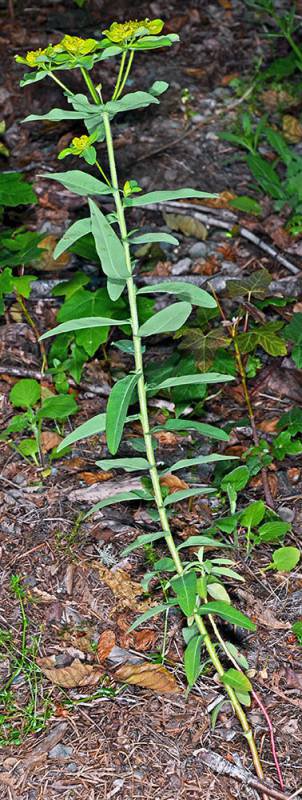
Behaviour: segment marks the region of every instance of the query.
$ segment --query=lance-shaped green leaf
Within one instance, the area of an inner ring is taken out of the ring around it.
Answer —
[[[106,414],[106,436],[108,448],[111,454],[115,455],[118,449],[121,439],[127,415],[128,408],[133,394],[134,389],[139,379],[140,375],[136,373],[129,375],[115,384],[112,389],[109,397]]]
[[[233,376],[216,373],[201,373],[199,374],[192,374],[175,377],[172,376],[156,385],[149,385],[147,390],[152,392],[156,389],[157,391],[173,387],[203,384],[223,382],[228,382],[234,380]]]
[[[170,608],[167,604],[160,604],[152,607],[138,617],[132,624],[129,629],[129,631],[135,630],[139,626],[155,616],[164,612]]]
[[[184,302],[180,302],[171,305],[155,314],[150,318],[140,327],[138,332],[140,336],[148,336],[168,332],[173,332],[179,329],[187,319],[191,312],[192,308],[191,304]]]
[[[56,259],[70,247],[79,239],[91,232],[91,222],[90,218],[84,218],[73,223],[64,234],[59,241],[56,246],[54,252],[54,259]]]
[[[39,339],[42,340],[58,334],[85,329],[109,326],[119,326],[124,325],[130,320],[116,320],[104,317],[84,317],[79,319],[69,320],[59,325],[44,334]]]
[[[152,433],[162,430],[175,431],[195,431],[204,436],[216,439],[222,441],[229,441],[229,435],[223,430],[209,424],[193,420],[188,420],[180,418],[178,419],[173,419],[169,420],[163,425],[158,425],[152,429]]]
[[[222,684],[229,686],[235,690],[240,692],[247,693],[252,691],[252,686],[249,680],[246,675],[242,672],[233,668],[229,668],[224,674],[221,678]]]
[[[201,535],[199,536],[194,536],[188,537],[188,539],[180,545],[179,545],[177,549],[180,550],[184,548],[191,547],[200,547],[204,546],[217,548],[220,547],[230,547],[233,545],[228,545],[223,542],[214,539],[206,536]]]
[[[103,270],[110,280],[118,281],[129,278],[129,272],[126,265],[123,245],[106,218],[100,210],[93,200],[89,199],[89,204],[91,216],[91,229],[95,242],[96,249],[102,265]],[[121,282],[119,286],[119,297],[123,290],[124,283]]]
[[[137,294],[164,293],[173,294],[194,305],[207,308],[216,308],[217,305],[215,300],[212,295],[193,284],[183,281],[163,281],[163,282],[144,287],[138,290]],[[158,237],[158,241],[165,241],[160,239]]]
[[[197,589],[197,580],[195,572],[191,571],[192,572],[185,573],[177,578],[171,583],[171,587],[175,593],[180,607],[184,614],[188,617],[192,615],[195,609]]]
[[[164,232],[159,231],[156,233],[146,233],[133,236],[130,241],[130,244],[144,244],[161,242],[168,243],[174,245],[178,245],[179,241],[172,235]],[[147,290],[148,292],[156,290],[149,287]],[[137,293],[146,293],[144,289]]]
[[[81,170],[71,170],[66,172],[54,173],[42,173],[40,177],[42,177],[57,181],[70,191],[82,196],[105,195],[112,194],[112,189],[108,184]]]
[[[141,470],[145,470],[149,469],[149,464],[147,460],[143,458],[137,457],[131,458],[104,459],[97,461],[96,465],[105,470],[116,469],[122,469],[128,472],[136,471]]]
[[[234,625],[253,631],[256,631],[256,625],[247,617],[234,607],[222,601],[212,601],[198,608],[198,614],[202,615],[215,614]]]
[[[197,635],[190,640],[188,645],[185,650],[184,655],[184,662],[185,672],[188,684],[190,688],[194,685],[199,675],[200,671],[200,656],[202,640],[202,636]]]
[[[54,108],[49,112],[43,115],[37,115],[33,114],[26,117],[21,123],[28,123],[28,122],[45,120],[46,121],[52,121],[56,122],[68,119],[79,120],[83,120],[83,113],[79,111],[69,111],[66,109],[62,109]]]
[[[204,192],[189,188],[181,188],[183,189],[154,191],[148,193],[144,195],[129,197],[125,199],[124,204],[127,207],[135,207],[148,205],[161,202],[166,202],[182,199],[194,198],[199,199],[205,199],[203,198],[211,199],[216,198],[220,195]]]
[[[152,543],[156,541],[165,537],[165,531],[159,531],[152,533],[139,535],[136,539],[132,542],[121,552],[124,557],[134,550],[147,544]]]
[[[106,103],[102,110],[110,114],[110,116],[114,116],[115,114],[147,107],[151,104],[158,104],[159,100],[153,95],[143,91],[137,91],[126,94],[118,100],[110,101]]]
[[[106,415],[107,414],[103,413],[95,416],[79,426],[62,440],[57,448],[57,452],[59,452],[63,449],[81,440],[104,432],[106,424]]]
[[[169,472],[170,473],[176,471],[180,469],[185,469],[194,466],[205,464],[213,463],[221,461],[231,460],[235,460],[238,458],[234,456],[227,456],[220,454],[213,454],[200,456],[188,459],[182,459],[178,461],[162,472],[161,475],[164,475]]]
[[[209,487],[204,487],[200,488],[196,487],[191,489],[181,490],[174,492],[166,497],[164,501],[164,507],[175,503],[181,502],[183,500],[193,496],[204,495],[215,492],[215,489],[207,488]]]
[[[153,495],[145,491],[135,490],[136,491],[123,492],[119,492],[106,498],[95,504],[85,516],[84,519],[89,517],[98,511],[108,506],[125,502],[136,502],[154,500]]]

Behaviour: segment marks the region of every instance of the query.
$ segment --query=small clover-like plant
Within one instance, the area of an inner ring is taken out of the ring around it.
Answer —
[[[73,223],[56,246],[55,256],[59,256],[87,234],[92,234],[102,270],[106,277],[109,297],[114,304],[125,294],[129,311],[128,318],[118,312],[68,319],[44,335],[43,340],[51,336],[81,331],[92,332],[126,325],[132,338],[114,343],[133,357],[133,369],[113,385],[105,413],[100,414],[81,425],[64,439],[58,450],[87,437],[105,432],[109,457],[96,462],[101,468],[140,472],[144,477],[141,489],[116,493],[94,506],[89,515],[116,502],[144,502],[157,506],[150,511],[155,522],[155,531],[141,536],[129,547],[133,549],[163,540],[169,555],[155,563],[153,573],[163,577],[165,587],[162,604],[152,607],[135,621],[134,627],[170,608],[179,607],[187,621],[185,668],[189,686],[193,685],[201,671],[200,652],[204,648],[222,683],[247,739],[257,774],[262,779],[263,772],[253,735],[241,702],[248,705],[251,687],[248,678],[243,677],[238,659],[238,669],[225,670],[217,652],[222,642],[215,621],[217,617],[251,631],[255,631],[255,624],[233,606],[222,582],[222,578],[239,579],[229,560],[204,558],[204,547],[216,548],[223,545],[216,537],[194,536],[177,547],[171,528],[173,505],[194,496],[202,495],[214,490],[197,485],[166,495],[160,481],[168,473],[204,464],[215,463],[232,458],[219,453],[180,459],[168,468],[160,469],[156,462],[153,432],[149,424],[148,398],[159,392],[176,387],[199,386],[232,380],[232,376],[218,372],[190,373],[157,377],[155,382],[146,383],[144,358],[145,346],[153,337],[176,332],[187,322],[193,306],[210,312],[216,309],[216,301],[211,295],[191,283],[167,281],[137,289],[133,245],[162,241],[177,244],[175,237],[166,233],[143,233],[129,230],[127,224],[128,210],[147,207],[151,203],[186,198],[208,198],[214,195],[190,188],[144,192],[130,176],[123,187],[119,185],[111,123],[118,114],[158,105],[160,95],[169,87],[165,81],[155,81],[148,90],[128,92],[126,86],[135,55],[151,49],[170,46],[179,39],[176,34],[162,34],[163,21],[145,20],[111,24],[100,41],[64,36],[59,43],[16,59],[34,70],[23,78],[22,85],[49,77],[62,87],[68,107],[53,109],[42,116],[30,115],[26,121],[71,119],[79,124],[78,135],[61,155],[76,154],[95,168],[97,177],[79,169],[46,175],[88,200],[89,214]],[[103,87],[92,79],[91,70],[98,61],[118,56],[119,64],[114,92],[109,99],[103,99]],[[143,445],[139,456],[117,457],[125,427],[133,420],[132,405],[135,420],[140,422]],[[141,322],[139,318],[138,303],[142,295],[165,294],[170,303]],[[189,429],[224,442],[227,438],[225,432],[194,420],[180,419],[176,419],[178,431]],[[83,90],[75,95],[63,82],[58,72],[79,69],[83,78]],[[97,143],[105,140],[109,170],[98,160]],[[112,209],[106,217],[98,204],[105,194],[112,202]],[[182,560],[182,548],[198,547],[194,561]],[[213,630],[216,641],[212,640],[208,629]]]
[[[25,458],[32,459],[36,465],[43,464],[43,451],[41,437],[43,420],[53,420],[58,424],[63,422],[70,416],[77,412],[78,406],[73,396],[68,394],[54,395],[49,394],[43,398],[41,394],[41,385],[34,379],[25,378],[18,381],[13,387],[9,396],[10,402],[15,408],[22,409],[22,413],[17,414],[12,417],[7,427],[1,434],[1,439],[6,441],[21,455]],[[22,434],[27,431],[32,434],[30,438],[24,437],[16,444],[12,436]],[[51,453],[52,457],[56,457],[57,451],[56,446]]]

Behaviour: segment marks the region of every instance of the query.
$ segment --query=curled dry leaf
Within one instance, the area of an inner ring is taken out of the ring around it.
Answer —
[[[180,490],[189,488],[189,485],[184,481],[173,474],[168,474],[160,479],[160,484],[165,487],[169,489],[169,494]]]
[[[160,431],[154,433],[154,438],[158,441],[161,446],[174,446],[176,445],[178,441],[178,437],[174,434],[172,432],[166,431]]]
[[[89,472],[85,471],[78,473],[78,478],[88,485],[96,484],[97,483],[106,481],[112,479],[114,476],[112,472],[107,471]]]
[[[282,125],[284,137],[288,142],[293,144],[297,144],[301,141],[302,137],[302,126],[299,120],[295,117],[291,115],[287,114],[283,116]]]
[[[133,641],[135,649],[142,651],[150,650],[155,641],[157,636],[156,632],[150,629],[142,629],[140,630],[136,630],[132,632]]]
[[[200,240],[206,240],[208,233],[206,226],[201,222],[193,217],[187,215],[170,213],[163,213],[163,218],[170,229],[181,232],[184,236],[193,237]]]
[[[287,688],[291,688],[296,689],[302,691],[302,672],[298,672],[289,668],[285,671],[285,677]]]
[[[112,649],[115,646],[116,640],[115,632],[109,629],[104,631],[100,636],[98,643],[97,650],[99,661],[102,662],[106,660],[110,654]]]
[[[102,670],[97,666],[82,662],[76,657],[70,665],[62,667],[56,667],[56,659],[54,655],[49,657],[41,658],[36,659],[38,665],[45,676],[54,684],[64,688],[72,688],[80,686],[93,685],[99,682],[103,675]]]
[[[141,663],[137,665],[129,664],[124,664],[115,671],[114,676],[118,681],[133,685],[135,685],[150,689],[158,693],[179,693],[180,689],[173,675],[163,666],[159,664]]]
[[[41,449],[44,454],[50,451],[54,448],[58,446],[62,439],[60,435],[55,432],[49,431],[43,431],[40,438],[41,444]]]

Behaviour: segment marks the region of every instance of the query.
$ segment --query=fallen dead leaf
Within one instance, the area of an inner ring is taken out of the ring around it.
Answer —
[[[73,688],[78,686],[93,685],[99,682],[103,675],[103,671],[96,665],[92,665],[81,661],[76,657],[69,666],[61,667],[55,667],[56,661],[55,656],[41,658],[37,658],[37,663],[44,675],[53,683],[64,688]]]
[[[207,237],[208,233],[206,226],[202,222],[188,215],[169,213],[163,213],[163,217],[166,223],[171,230],[179,231],[184,235],[190,237],[195,237],[196,239],[204,241]]]
[[[155,267],[152,271],[152,276],[157,276],[164,277],[169,275],[171,271],[172,266],[172,262],[168,261],[158,261]]]
[[[285,672],[285,677],[287,688],[291,688],[301,690],[302,692],[302,672],[298,672],[289,668],[287,668]]]
[[[128,573],[122,569],[115,569],[114,572],[110,570],[104,565],[99,562],[93,562],[92,565],[98,570],[100,579],[106,583],[118,600],[118,609],[124,608],[128,608],[136,612],[138,611],[143,612],[150,608],[151,604],[151,600],[139,601],[137,599],[143,592],[141,584],[132,580]],[[117,610],[115,607],[112,613]]]
[[[173,434],[172,432],[166,431],[158,431],[153,434],[155,439],[158,441],[161,446],[174,446],[178,443],[178,439],[177,435]]]
[[[37,259],[34,263],[35,268],[39,271],[60,271],[60,269],[65,269],[70,266],[71,258],[71,254],[68,252],[61,255],[58,259],[54,260],[53,255],[54,250],[57,243],[57,239],[53,234],[49,234],[38,244],[38,248],[41,249],[41,258]]]
[[[114,631],[110,630],[104,630],[101,635],[98,642],[97,650],[99,661],[102,662],[106,660],[110,654],[111,650],[115,646],[116,642],[116,637]]]
[[[211,276],[219,271],[219,264],[217,259],[214,255],[205,260],[199,261],[195,263],[192,269],[193,274],[202,274]]]
[[[100,482],[106,481],[112,479],[114,476],[112,472],[106,471],[99,471],[95,473],[93,472],[87,472],[86,471],[78,473],[78,478],[83,481],[88,485],[91,485]]]
[[[262,431],[266,433],[272,433],[276,431],[277,424],[278,424],[279,419],[278,417],[276,418],[272,418],[259,422],[257,427]]]
[[[154,643],[157,637],[156,632],[150,629],[142,629],[138,631],[136,629],[132,634],[134,642],[134,646],[136,650],[144,651],[149,650]]]
[[[198,203],[195,198],[192,202],[202,205],[204,205],[215,208],[228,208],[229,201],[235,199],[236,195],[232,192],[227,190],[220,193],[218,197],[212,199],[208,199],[204,198]]]
[[[173,33],[174,32],[178,33],[189,20],[189,18],[188,14],[180,14],[174,16],[167,21],[165,23],[165,31],[169,33]]]
[[[293,144],[297,144],[301,141],[302,137],[302,125],[300,121],[295,117],[291,115],[285,114],[282,120],[282,125],[284,138],[289,142]]]
[[[273,630],[283,630],[292,628],[290,622],[284,622],[277,619],[269,607],[264,607],[263,603],[255,598],[253,594],[244,589],[238,587],[237,594],[245,600],[250,607],[250,611],[257,623],[258,623]]]
[[[140,686],[150,689],[158,693],[180,693],[180,689],[174,677],[164,666],[159,664],[142,663],[137,665],[129,664],[124,664],[115,671],[114,675],[120,682],[124,682],[128,684]]]
[[[94,652],[93,644],[95,632],[93,628],[87,628],[85,629],[72,630],[66,629],[64,630],[62,638],[64,642],[64,646],[71,646],[84,653],[90,653],[90,654]]]
[[[271,493],[273,497],[277,497],[276,496],[279,490],[278,479],[274,472],[269,471],[267,477],[268,482]],[[256,489],[263,487],[261,474],[251,479],[250,484],[251,488]],[[274,465],[271,465],[270,470],[274,469]]]
[[[263,102],[266,109],[273,111],[281,108],[279,107],[288,108],[293,107],[299,104],[299,100],[285,90],[279,90],[270,89],[261,93],[260,97]]]
[[[55,432],[49,431],[43,431],[40,438],[41,444],[41,449],[44,454],[50,451],[54,448],[57,447],[62,440],[61,436]]]
[[[295,467],[294,467],[287,469],[287,473],[289,480],[293,483],[297,483],[300,479],[301,474],[301,470]]]
[[[169,494],[180,490],[189,488],[188,484],[177,476],[173,474],[168,474],[160,479],[160,484],[165,487],[169,489]]]

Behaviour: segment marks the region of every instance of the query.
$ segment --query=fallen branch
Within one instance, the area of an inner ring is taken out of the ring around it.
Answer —
[[[47,380],[47,382],[54,383],[52,376],[41,372],[41,371],[23,367],[7,365],[8,366],[0,366],[0,374],[6,374],[18,377],[34,378],[39,381],[43,380]],[[110,388],[108,384],[104,384],[101,386],[97,386],[84,382],[78,384],[71,378],[69,378],[70,385],[80,391],[84,391],[101,396],[108,397],[110,393]]]
[[[211,769],[214,773],[226,775],[253,788],[258,791],[271,797],[277,800],[290,800],[290,796],[256,779],[246,770],[228,762],[217,753],[200,748],[193,753],[194,757],[198,755],[202,763]]]
[[[211,208],[211,212],[201,210],[201,207],[193,203],[183,203],[178,201],[166,203],[158,203],[148,206],[148,209],[158,211],[168,208],[177,209],[180,214],[182,210],[193,212],[195,218],[207,225],[229,230],[233,227],[236,227],[236,234],[248,240],[253,244],[265,252],[293,274],[301,274],[301,271],[275,248],[267,243],[261,238],[246,228],[239,225],[237,217],[230,212],[228,220],[215,215]]]

